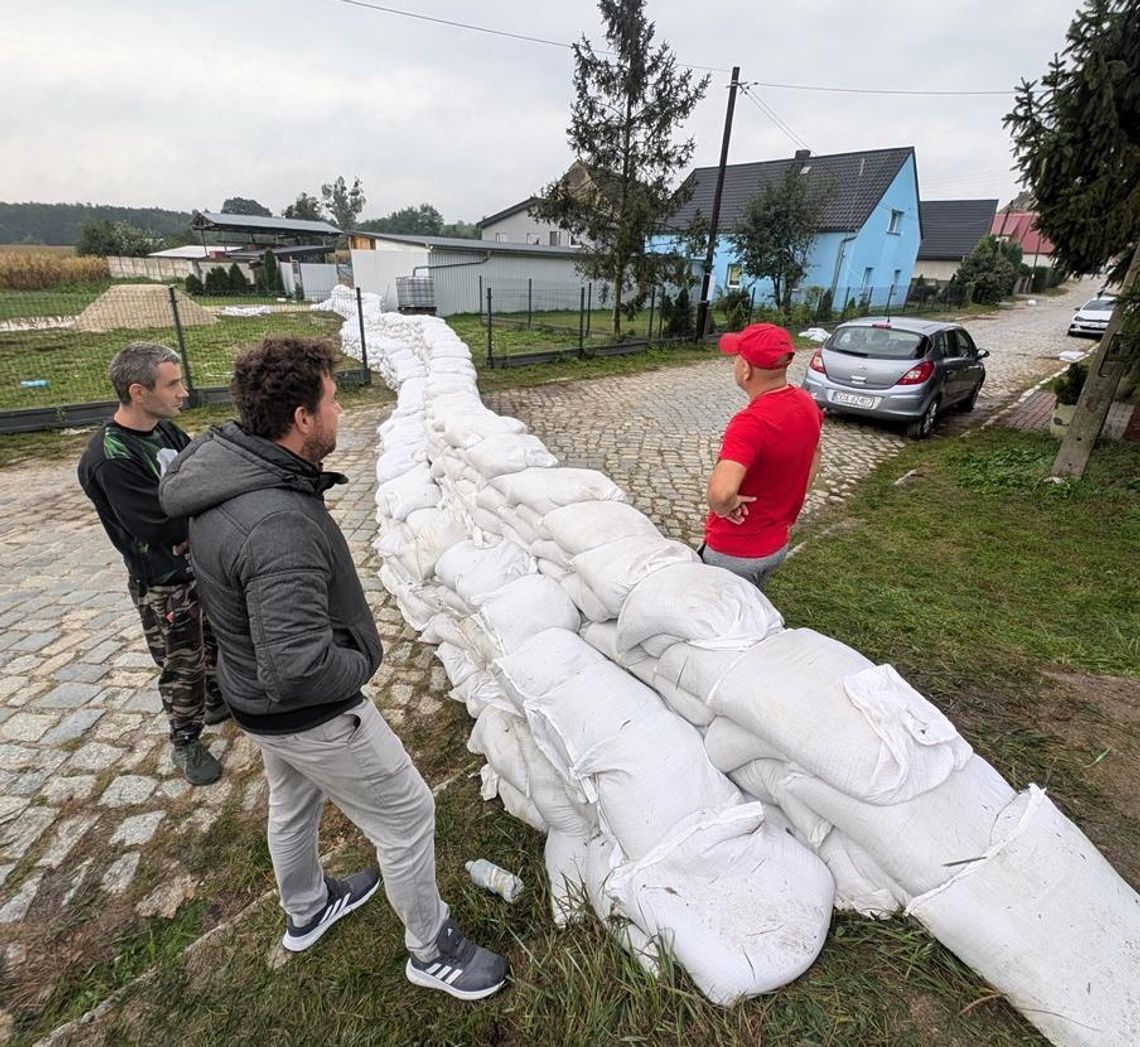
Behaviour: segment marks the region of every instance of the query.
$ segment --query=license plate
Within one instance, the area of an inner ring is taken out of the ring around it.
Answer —
[[[832,395],[832,402],[845,405],[870,409],[875,406],[875,397],[842,392],[834,392]]]

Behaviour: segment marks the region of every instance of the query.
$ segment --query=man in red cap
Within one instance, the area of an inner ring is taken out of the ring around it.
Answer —
[[[794,356],[794,345],[786,329],[762,322],[719,338],[720,351],[734,356],[734,379],[749,398],[749,404],[728,422],[718,461],[708,481],[707,498],[709,509],[701,555],[704,563],[724,567],[762,587],[766,579],[786,557],[790,529],[798,516],[819,466],[822,413],[809,394],[787,382],[787,369]]]

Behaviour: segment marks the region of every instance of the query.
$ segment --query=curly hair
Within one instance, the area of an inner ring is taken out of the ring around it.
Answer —
[[[275,441],[288,433],[293,424],[296,408],[302,406],[311,413],[316,411],[323,392],[323,376],[333,374],[338,360],[338,352],[328,340],[289,336],[269,336],[258,345],[243,352],[236,358],[230,387],[242,427],[251,434]]]

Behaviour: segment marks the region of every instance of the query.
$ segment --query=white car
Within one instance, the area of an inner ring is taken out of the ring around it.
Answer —
[[[1082,305],[1075,313],[1068,329],[1068,336],[1100,338],[1104,334],[1116,302],[1115,295],[1101,294]]]

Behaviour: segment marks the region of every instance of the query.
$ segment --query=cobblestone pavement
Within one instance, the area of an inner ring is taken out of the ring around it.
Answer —
[[[143,914],[163,910],[162,886],[145,897],[135,881],[140,865],[163,861],[154,841],[168,830],[203,833],[227,806],[256,811],[266,802],[256,751],[231,723],[207,732],[226,770],[219,784],[191,790],[171,766],[165,723],[137,618],[126,592],[124,570],[75,480],[74,462],[46,462],[0,471],[0,899],[0,932],[9,965],[27,958],[22,941],[28,928],[93,893],[120,896]],[[562,460],[606,470],[667,533],[691,542],[700,537],[702,491],[723,424],[740,403],[725,360],[619,378],[496,392],[485,397],[493,409],[522,417]],[[328,464],[351,475],[352,483],[329,492],[329,504],[347,535],[386,644],[386,661],[368,689],[397,729],[407,716],[430,716],[446,697],[446,680],[429,647],[417,642],[376,579],[373,511],[375,430],[388,408],[357,409],[341,420],[341,446]],[[1060,366],[1056,358],[1073,304],[1090,290],[1086,287],[969,324],[979,343],[991,350],[989,377],[973,417],[948,419],[941,432],[960,432]],[[902,449],[903,439],[891,430],[830,417],[825,425],[823,478],[808,511],[841,499],[880,462]],[[177,883],[184,871],[166,864],[158,883]],[[801,352],[793,377],[798,379],[807,357]]]

